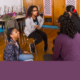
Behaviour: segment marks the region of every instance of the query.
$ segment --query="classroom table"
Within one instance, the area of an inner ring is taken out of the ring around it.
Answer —
[[[25,17],[25,14],[21,15],[17,15],[14,19],[15,19],[20,22],[20,21],[24,21]],[[0,19],[0,25],[5,25],[5,20]]]
[[[20,19],[24,19],[25,18],[25,14],[23,15],[18,15],[13,19],[17,19],[15,20]],[[0,22],[5,22],[5,20],[0,19]]]

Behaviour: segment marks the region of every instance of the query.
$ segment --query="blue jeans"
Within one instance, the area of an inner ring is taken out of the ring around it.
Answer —
[[[80,33],[79,34],[80,36]]]
[[[18,60],[21,61],[33,61],[34,58],[32,54],[20,54]]]

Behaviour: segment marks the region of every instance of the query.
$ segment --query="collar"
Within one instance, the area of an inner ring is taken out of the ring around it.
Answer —
[[[11,38],[9,42],[11,42],[15,44],[14,40],[12,39]]]

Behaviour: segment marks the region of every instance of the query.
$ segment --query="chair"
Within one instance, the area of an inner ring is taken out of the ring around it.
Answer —
[[[32,38],[27,38],[26,43],[24,49],[25,50],[27,46],[27,44],[31,45],[30,44],[32,40],[35,47],[36,56],[38,57],[37,51],[35,43],[35,40]],[[24,33],[23,36],[26,36]]]
[[[35,46],[36,56],[38,57],[37,51],[35,43],[35,42],[34,38],[33,41]],[[44,15],[41,11],[40,15],[44,20]],[[29,40],[32,38],[27,38],[26,44],[25,47],[26,48],[28,41]],[[23,32],[23,37],[25,36],[26,36]],[[24,38],[22,39],[22,43],[23,43],[23,39],[25,40],[25,38]],[[43,29],[44,31],[44,28]]]

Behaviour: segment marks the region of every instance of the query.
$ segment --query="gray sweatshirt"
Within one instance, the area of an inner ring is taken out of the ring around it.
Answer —
[[[32,16],[31,18],[27,18],[25,21],[26,26],[25,27],[24,32],[27,37],[33,32],[37,29],[34,27],[36,24],[35,22],[34,24],[33,18],[32,20]],[[37,18],[39,27],[41,28],[44,22],[43,18],[39,16]]]

